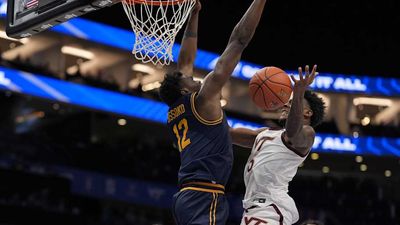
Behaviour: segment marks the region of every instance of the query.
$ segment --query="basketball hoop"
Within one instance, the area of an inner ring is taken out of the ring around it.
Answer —
[[[182,27],[190,13],[192,8],[196,4],[196,0],[123,0],[122,3],[125,11],[131,23],[132,28],[135,34],[135,41],[132,52],[138,60],[140,60],[145,63],[150,62],[161,65],[169,65],[172,60],[173,62],[172,48],[177,34]]]

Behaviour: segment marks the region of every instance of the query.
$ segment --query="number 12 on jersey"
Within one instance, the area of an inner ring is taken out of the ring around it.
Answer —
[[[187,119],[183,118],[185,119],[180,120],[179,123],[174,125],[173,128],[173,132],[175,133],[177,140],[178,147],[180,152],[181,152],[191,143],[190,138],[187,138],[188,127],[188,123]]]

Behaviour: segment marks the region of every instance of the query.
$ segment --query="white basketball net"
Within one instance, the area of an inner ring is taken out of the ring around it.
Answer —
[[[125,11],[131,23],[132,28],[135,34],[135,41],[132,52],[138,60],[140,60],[145,63],[150,62],[154,64],[169,65],[171,61],[173,61],[172,49],[177,34],[182,27],[190,13],[192,8],[196,4],[196,0],[123,0],[122,3]]]

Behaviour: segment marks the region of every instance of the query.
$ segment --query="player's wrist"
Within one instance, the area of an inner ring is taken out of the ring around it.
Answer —
[[[293,92],[293,99],[302,99],[304,96],[306,89],[294,89]]]
[[[184,36],[184,37],[191,38],[197,38],[197,32],[189,31],[185,31]]]
[[[191,13],[192,16],[198,14],[200,11],[200,9],[194,9]]]

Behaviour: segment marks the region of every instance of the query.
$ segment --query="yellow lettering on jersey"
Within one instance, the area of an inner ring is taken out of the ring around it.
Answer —
[[[170,110],[169,109],[168,116],[168,123],[169,123],[173,120],[175,119],[184,113],[185,113],[185,108],[183,104],[181,104],[176,107]]]

